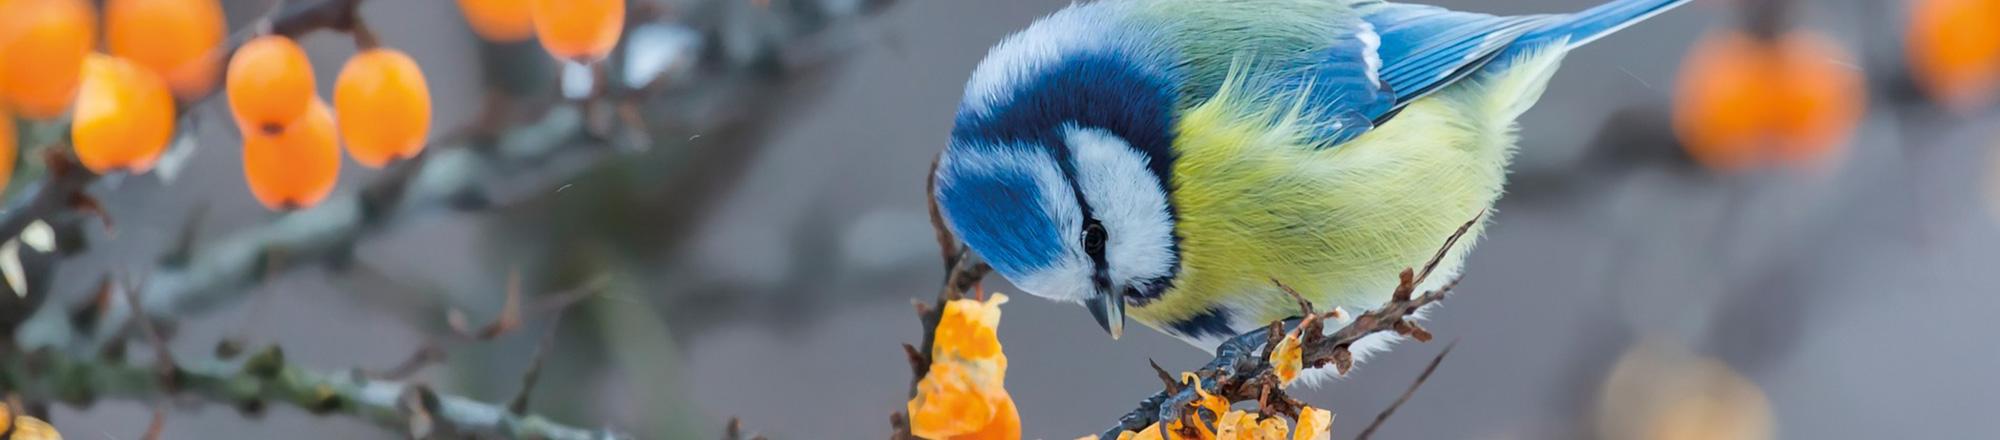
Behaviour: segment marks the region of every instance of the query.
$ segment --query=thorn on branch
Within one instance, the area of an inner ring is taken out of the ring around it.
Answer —
[[[1418,388],[1425,384],[1447,355],[1455,348],[1457,340],[1449,344],[1433,358],[1427,366],[1399,397],[1387,407],[1365,428],[1357,435],[1356,440],[1368,440],[1401,406],[1407,402]]]
[[[447,322],[456,333],[465,338],[482,341],[489,340],[505,334],[520,326],[520,277],[518,272],[510,272],[505,291],[505,299],[499,316],[491,323],[478,329],[472,329],[464,312],[457,309],[450,309],[447,314]]]
[[[546,358],[551,350],[557,332],[560,326],[562,314],[557,313],[550,323],[548,332],[540,339],[532,356],[528,368],[523,374],[520,388],[508,407],[511,412],[517,415],[523,415],[527,414],[531,394],[544,367]]]
[[[927,356],[919,352],[917,348],[910,344],[906,343],[902,345],[914,375],[920,377],[926,373],[928,369],[929,360]]]
[[[388,370],[378,371],[362,371],[362,376],[378,379],[389,380],[405,380],[426,367],[440,363],[446,360],[447,354],[442,346],[435,342],[427,342],[422,345],[403,361]]]
[[[1180,392],[1182,384],[1174,379],[1172,375],[1159,365],[1156,361],[1149,359],[1149,364],[1162,382],[1169,393],[1176,393]]]

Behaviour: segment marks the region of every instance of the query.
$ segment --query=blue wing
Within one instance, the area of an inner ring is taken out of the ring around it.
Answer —
[[[1412,5],[1369,0],[1353,5],[1361,15],[1361,25],[1337,41],[1315,75],[1313,93],[1318,108],[1337,108],[1323,134],[1336,146],[1390,119],[1405,105],[1477,72],[1497,60],[1496,69],[1512,62],[1511,54],[1560,42],[1570,49],[1689,1],[1685,0],[1615,0],[1575,14],[1503,16],[1454,11],[1429,5]]]

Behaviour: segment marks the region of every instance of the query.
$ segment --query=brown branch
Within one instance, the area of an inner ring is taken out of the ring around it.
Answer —
[[[1427,382],[1445,358],[1456,346],[1456,340],[1437,354],[1420,374],[1406,389],[1398,398],[1387,407],[1363,430],[1357,435],[1356,440],[1367,440],[1404,404],[1409,400],[1417,389]]]
[[[960,299],[992,270],[967,248],[958,242],[945,225],[934,197],[926,197],[930,204],[929,209],[930,218],[946,269],[946,276],[937,297],[929,303],[916,302],[915,307],[922,327],[921,342],[914,346],[907,344],[903,346],[913,371],[909,394],[913,398],[917,392],[917,385],[927,373],[930,365],[936,329],[946,305],[953,300]],[[894,439],[917,439],[912,432],[907,415],[898,410],[891,418]],[[934,172],[937,164],[934,159],[926,186],[928,194],[935,185]]]
[[[1324,335],[1319,326],[1327,319],[1340,317],[1340,309],[1322,313],[1309,313],[1304,318],[1273,323],[1274,327],[1286,328],[1301,335],[1302,360],[1306,368],[1333,368],[1344,375],[1353,365],[1352,345],[1376,333],[1393,332],[1422,341],[1431,340],[1430,333],[1410,319],[1420,310],[1443,299],[1458,284],[1455,278],[1428,292],[1415,294],[1449,252],[1483,217],[1483,212],[1456,230],[1424,266],[1422,273],[1408,268],[1400,274],[1399,282],[1389,301],[1376,309],[1361,314],[1333,333]],[[1260,410],[1294,416],[1297,409],[1281,392],[1283,382],[1275,375],[1269,347],[1274,346],[1287,332],[1259,329],[1233,338],[1218,346],[1214,359],[1193,373],[1200,382],[1200,388],[1234,403],[1260,402]],[[1185,412],[1198,396],[1192,386],[1182,390],[1165,389],[1141,401],[1138,408],[1121,417],[1119,423],[1102,434],[1099,438],[1116,438],[1120,432],[1141,430],[1161,420],[1178,420],[1191,415]],[[1312,305],[1302,302],[1301,307],[1310,310]]]

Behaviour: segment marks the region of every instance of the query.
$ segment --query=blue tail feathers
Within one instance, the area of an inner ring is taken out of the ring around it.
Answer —
[[[1567,47],[1574,48],[1591,42],[1601,37],[1658,14],[1690,2],[1692,0],[1614,0],[1589,9],[1568,15],[1561,15],[1553,22],[1523,34],[1515,40],[1514,47],[1533,47],[1559,40],[1566,41]]]

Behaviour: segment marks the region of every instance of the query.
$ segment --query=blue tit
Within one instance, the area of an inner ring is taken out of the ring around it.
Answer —
[[[1386,302],[1402,269],[1423,264],[1456,229],[1492,206],[1501,193],[1516,140],[1516,118],[1535,104],[1567,51],[1684,3],[1688,0],[1616,0],[1571,14],[1499,16],[1372,0],[1101,0],[1070,5],[998,43],[972,72],[947,145],[935,164],[933,198],[949,231],[1017,287],[1039,297],[1083,304],[1102,327],[1117,338],[1127,317],[1210,350],[1224,339],[1299,314],[1298,303],[1272,281],[1278,279],[1321,307],[1363,311]],[[1455,277],[1470,246],[1462,245],[1447,254],[1427,289]],[[1484,222],[1471,229],[1464,242],[1475,242]]]

